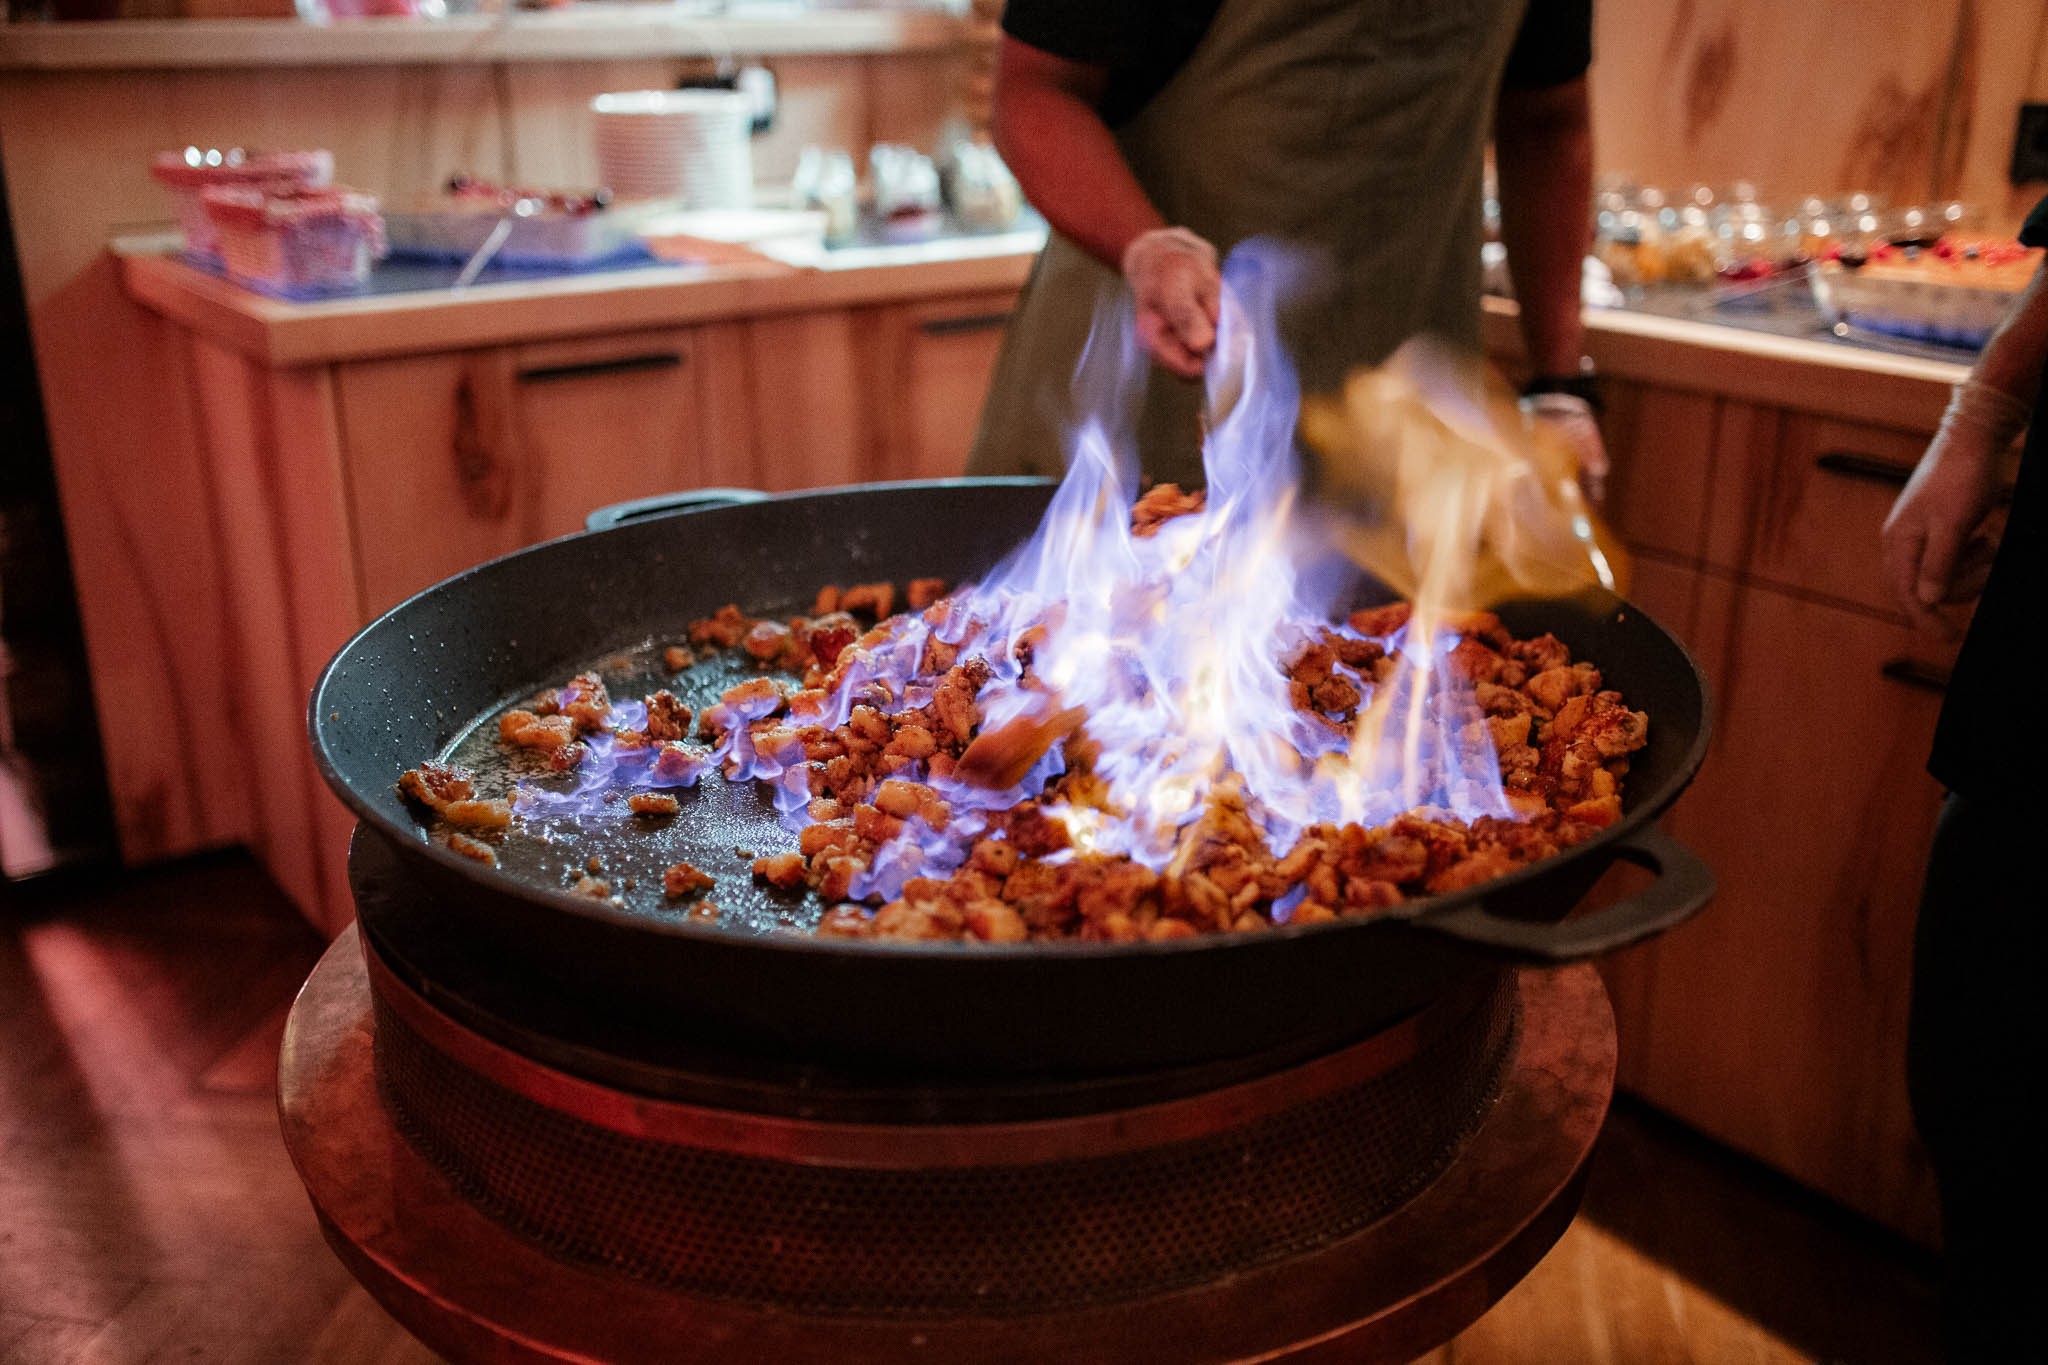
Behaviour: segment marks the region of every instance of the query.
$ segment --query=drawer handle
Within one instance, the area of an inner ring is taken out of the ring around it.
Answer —
[[[1843,450],[1832,450],[1819,455],[1815,462],[1817,468],[1830,473],[1895,486],[1903,486],[1911,477],[1913,467],[1876,457]]]
[[[1002,329],[1008,322],[1012,314],[1008,310],[943,318],[926,319],[918,324],[918,331],[923,335],[936,337]]]
[[[1881,676],[1889,680],[1936,694],[1944,694],[1950,681],[1951,673],[1949,669],[1907,657],[1900,657],[1886,661],[1880,668]]]
[[[654,352],[592,361],[526,368],[518,371],[517,378],[521,383],[542,383],[635,371],[679,368],[683,363],[683,356],[674,352]]]

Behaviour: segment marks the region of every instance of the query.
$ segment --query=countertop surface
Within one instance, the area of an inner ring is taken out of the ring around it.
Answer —
[[[764,257],[712,265],[649,260],[576,273],[497,272],[462,290],[445,287],[446,268],[381,267],[387,290],[314,301],[287,301],[248,291],[179,257],[175,235],[118,239],[110,248],[121,259],[128,290],[139,302],[231,348],[280,366],[508,344],[768,314],[789,313],[1019,288],[1045,236],[1040,226],[1010,232],[945,237],[923,242],[858,245],[804,257],[811,265]]]
[[[803,264],[763,258],[716,265],[622,261],[604,269],[571,274],[500,272],[461,290],[446,288],[446,268],[385,267],[380,292],[308,302],[282,301],[247,291],[178,258],[174,236],[117,240],[129,292],[146,306],[272,365],[305,364],[533,341],[742,317],[1010,290],[1020,287],[1043,240],[1043,226],[1034,223],[1014,232],[943,237],[918,243],[860,245],[802,256]],[[1669,291],[1632,300],[1629,307],[1586,310],[1587,349],[1603,372],[1681,389],[1703,389],[1885,425],[1932,430],[1952,386],[1966,377],[1970,353],[1880,337],[1837,337],[1795,290],[1788,288],[1727,307],[1700,291]],[[1513,301],[1486,299],[1488,351],[1510,357],[1520,349]]]

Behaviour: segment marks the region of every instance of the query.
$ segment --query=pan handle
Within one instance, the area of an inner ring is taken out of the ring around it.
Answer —
[[[590,531],[608,530],[630,521],[707,507],[759,502],[768,495],[763,492],[744,488],[714,487],[661,494],[621,502],[598,508],[586,517],[586,529]]]
[[[1531,921],[1498,915],[1479,902],[1416,918],[1411,926],[1525,961],[1558,964],[1582,961],[1637,943],[1678,924],[1705,906],[1716,890],[1713,872],[1699,857],[1654,826],[1649,825],[1618,845],[1617,856],[1659,874],[1654,883],[1635,895],[1590,914],[1554,922]]]

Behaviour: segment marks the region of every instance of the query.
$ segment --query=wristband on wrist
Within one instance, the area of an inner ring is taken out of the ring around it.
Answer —
[[[1520,392],[1525,398],[1546,394],[1566,394],[1584,401],[1596,414],[1603,411],[1600,381],[1587,361],[1581,371],[1573,375],[1536,375],[1523,385]]]

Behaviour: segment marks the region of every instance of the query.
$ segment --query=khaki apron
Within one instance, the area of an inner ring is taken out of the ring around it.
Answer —
[[[1169,223],[1193,229],[1225,254],[1246,237],[1269,236],[1305,247],[1329,265],[1316,295],[1289,305],[1280,324],[1306,390],[1334,388],[1352,367],[1381,362],[1404,340],[1424,331],[1473,348],[1479,343],[1483,160],[1500,76],[1527,0],[1226,0],[1184,68],[1116,134],[1136,178]],[[1129,293],[1120,277],[1055,232],[1033,268],[1008,329],[969,462],[970,474],[1061,474],[1075,407],[1070,385],[1099,303]],[[1202,483],[1198,423],[1203,387],[1149,366],[1134,416],[1144,472],[1154,480]]]

